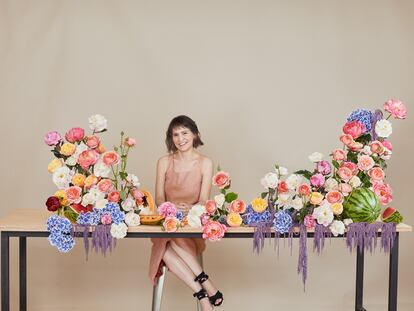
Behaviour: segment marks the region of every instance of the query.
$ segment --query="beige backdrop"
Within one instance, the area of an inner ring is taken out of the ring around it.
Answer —
[[[410,115],[406,121],[394,123],[394,134],[390,137],[396,151],[389,163],[388,178],[396,193],[393,205],[401,210],[407,223],[414,224],[414,213],[412,208],[413,142],[414,119],[413,110],[414,1],[240,1],[180,1],[36,1],[0,0],[0,55],[1,151],[2,176],[0,180],[2,215],[18,207],[44,208],[45,200],[55,189],[46,167],[52,156],[41,139],[48,130],[64,131],[73,126],[87,126],[87,117],[98,112],[109,119],[109,132],[103,135],[107,146],[116,143],[121,130],[138,139],[138,147],[130,154],[129,171],[139,175],[143,185],[153,191],[156,159],[165,153],[164,136],[169,119],[179,114],[187,114],[197,121],[205,143],[201,151],[232,174],[233,188],[247,201],[262,191],[259,180],[276,162],[292,170],[312,167],[306,156],[317,150],[326,154],[339,145],[338,136],[347,113],[359,107],[375,109],[390,97],[400,98],[408,105]],[[252,254],[252,241],[232,239],[209,244],[205,257],[205,269],[225,295],[224,310],[353,310],[354,296],[355,257],[347,252],[344,240],[333,240],[319,257],[310,251],[307,290],[303,292],[300,278],[296,275],[297,245],[295,240],[292,256],[288,247],[281,250],[279,259],[270,245],[260,257]],[[32,238],[28,246],[28,310],[150,310],[152,286],[146,276],[150,245],[148,240],[127,239],[120,242],[115,252],[106,258],[93,254],[86,263],[81,240],[70,254],[60,254],[43,239]],[[366,256],[365,303],[368,310],[387,310],[388,258],[378,251],[374,256]],[[401,240],[399,286],[399,310],[413,310],[413,234],[403,234]],[[195,301],[190,290],[169,273],[166,284],[163,310],[194,310]],[[17,310],[17,282],[12,283],[13,310]],[[16,242],[13,242],[12,264],[17,258]],[[16,279],[17,267],[14,262],[11,275]]]

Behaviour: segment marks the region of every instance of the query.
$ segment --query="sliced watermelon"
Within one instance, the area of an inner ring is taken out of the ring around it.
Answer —
[[[395,209],[391,207],[389,207],[385,209],[381,216],[382,221],[385,222],[394,222],[398,224],[402,222],[403,220],[403,216]]]
[[[380,202],[377,196],[374,192],[367,188],[361,188],[353,190],[345,200],[343,205],[344,209],[343,214],[343,218],[351,218],[355,222],[364,222],[371,223],[376,221],[381,211],[381,207]]]

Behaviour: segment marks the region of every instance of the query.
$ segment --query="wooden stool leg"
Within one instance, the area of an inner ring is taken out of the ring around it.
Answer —
[[[152,308],[151,310],[154,311],[160,311],[161,309],[162,295],[167,269],[168,268],[164,265],[162,268],[162,274],[157,280],[156,284],[153,288]]]
[[[203,258],[201,252],[199,255],[198,253],[198,257],[197,255],[200,264],[203,269]],[[201,305],[199,300],[197,300],[197,311],[201,311]]]

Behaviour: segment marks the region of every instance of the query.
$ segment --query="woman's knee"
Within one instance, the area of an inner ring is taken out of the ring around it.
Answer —
[[[184,250],[194,256],[196,256],[196,246],[193,240],[189,239],[181,238],[175,238],[170,241],[170,242],[173,249],[179,248]]]

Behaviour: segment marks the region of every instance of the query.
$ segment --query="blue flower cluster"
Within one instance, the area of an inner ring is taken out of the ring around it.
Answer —
[[[365,125],[366,132],[370,132],[372,128],[372,125],[373,115],[371,111],[363,109],[357,109],[352,112],[347,119],[348,122],[353,121],[358,121]]]
[[[93,210],[85,213],[81,212],[77,219],[77,223],[81,225],[96,225],[100,224],[102,216],[106,214],[110,215],[113,223],[118,224],[122,223],[125,219],[125,215],[123,211],[122,211],[117,203],[108,202],[105,207],[101,209],[93,208]]]
[[[183,216],[184,216],[182,211],[180,210],[178,210],[176,216],[177,219],[181,222],[183,218]]]
[[[60,252],[68,252],[75,246],[75,241],[71,235],[72,226],[69,220],[66,218],[61,217],[57,215],[52,215],[47,221],[47,229],[50,233],[48,239],[51,245],[57,247]]]
[[[246,213],[243,216],[243,222],[247,225],[249,225],[257,223],[263,223],[270,222],[272,221],[272,217],[271,213],[267,210],[261,213],[259,213],[253,210],[252,206],[249,204],[246,209]]]
[[[290,228],[291,228],[293,223],[291,215],[286,211],[279,211],[275,214],[275,218],[273,222],[274,224],[275,231],[276,231],[283,234],[289,232]]]

